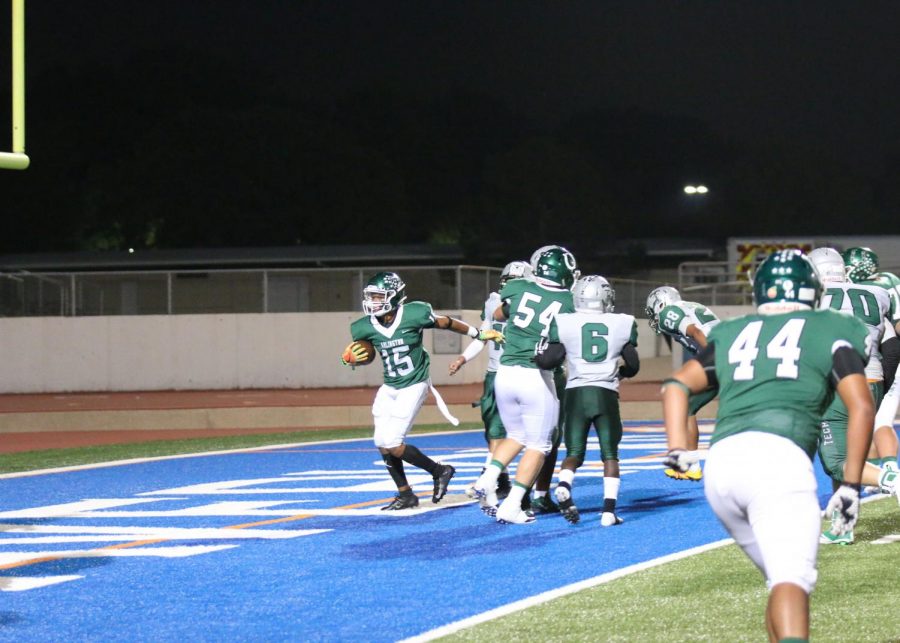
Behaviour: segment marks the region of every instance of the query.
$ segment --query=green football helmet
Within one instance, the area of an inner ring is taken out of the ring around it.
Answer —
[[[843,258],[847,275],[852,282],[857,283],[873,279],[878,274],[878,266],[879,262],[878,257],[870,248],[864,247],[854,247],[846,250],[843,254]]]
[[[753,278],[753,295],[759,312],[776,312],[805,308],[816,309],[822,293],[822,286],[816,269],[806,255],[798,249],[783,249],[773,253],[761,263]]]
[[[366,314],[381,317],[402,305],[406,299],[405,284],[398,274],[391,272],[379,272],[369,280],[363,290],[363,310]]]
[[[533,275],[539,283],[570,289],[576,279],[580,276],[574,255],[565,248],[558,246],[553,246],[542,252],[537,258],[534,266]]]

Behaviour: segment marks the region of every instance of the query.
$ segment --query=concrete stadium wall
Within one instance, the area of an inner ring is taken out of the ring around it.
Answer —
[[[349,325],[359,313],[275,313],[264,314],[103,316],[99,317],[37,317],[0,319],[0,393],[296,388],[375,386],[383,382],[380,361],[354,370],[340,365],[339,354],[349,341]],[[487,359],[486,350],[451,379],[446,370],[469,340],[448,331],[426,331],[425,344],[432,358],[431,374],[434,384],[459,384],[481,382]],[[639,353],[643,359],[671,354],[663,341],[640,319]],[[460,317],[472,325],[479,324],[478,311],[464,311]]]

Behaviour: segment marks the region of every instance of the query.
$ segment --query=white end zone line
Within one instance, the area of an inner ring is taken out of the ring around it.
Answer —
[[[719,548],[733,543],[733,539],[725,539],[639,563],[523,599],[429,631],[403,640],[398,643],[419,643],[429,641],[452,634],[464,629],[502,617],[549,601],[612,581],[637,572]]]

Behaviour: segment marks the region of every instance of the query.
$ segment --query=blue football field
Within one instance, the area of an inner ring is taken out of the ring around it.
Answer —
[[[306,444],[138,461],[0,478],[0,640],[209,641],[392,641],[412,637],[547,592],[647,561],[727,538],[705,502],[700,484],[665,478],[660,461],[666,445],[660,424],[628,422],[621,452],[622,478],[619,509],[624,525],[601,529],[602,477],[595,440],[574,485],[583,522],[571,526],[559,515],[543,515],[530,525],[500,525],[483,515],[462,491],[479,475],[486,453],[481,431],[411,436],[410,440],[431,456],[458,468],[446,499],[432,505],[430,476],[409,476],[423,503],[416,509],[390,513],[379,510],[393,496],[393,486],[370,440]],[[823,500],[830,486],[820,477]]]

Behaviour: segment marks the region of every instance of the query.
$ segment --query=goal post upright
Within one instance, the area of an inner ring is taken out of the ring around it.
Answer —
[[[11,0],[12,12],[12,152],[0,152],[0,168],[23,170],[28,167],[30,160],[25,153],[25,23],[24,18],[25,0]]]

